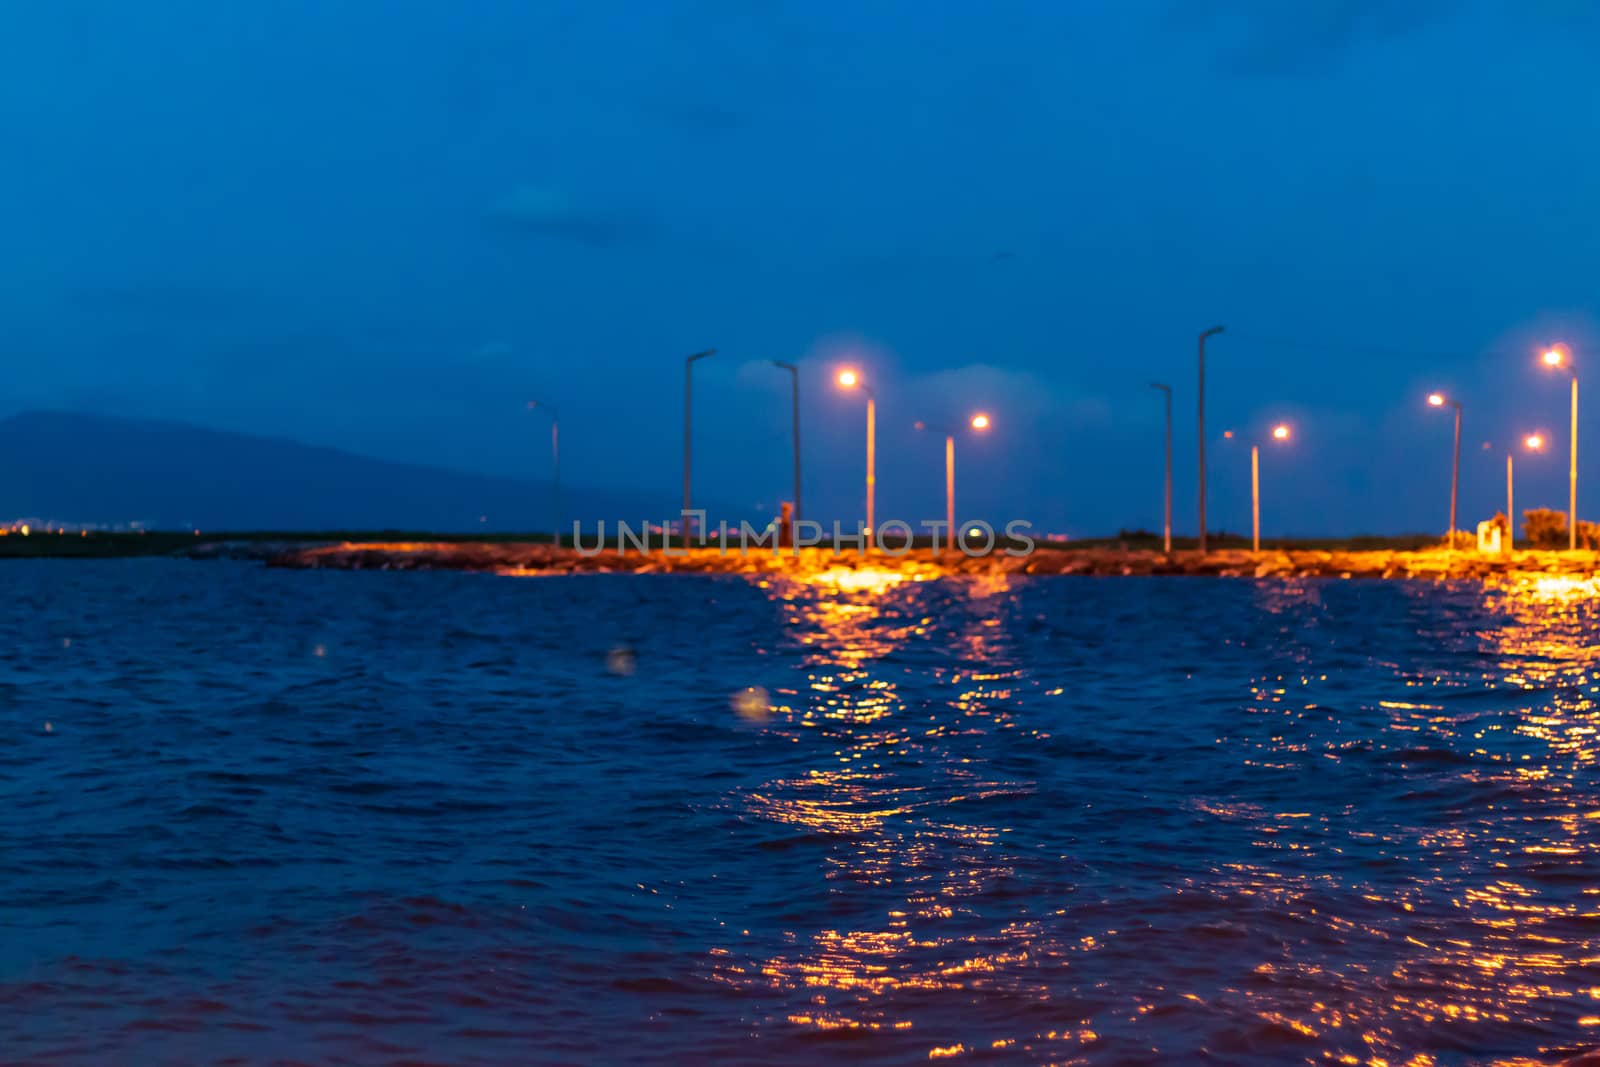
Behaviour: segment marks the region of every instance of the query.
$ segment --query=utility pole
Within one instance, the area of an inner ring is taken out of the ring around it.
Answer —
[[[1165,475],[1163,549],[1165,553],[1170,554],[1172,549],[1172,389],[1170,385],[1152,382],[1152,387],[1162,391],[1165,399]]]
[[[685,417],[684,440],[683,505],[683,513],[681,517],[683,540],[686,548],[689,542],[689,513],[691,509],[692,376],[692,369],[695,362],[716,354],[716,349],[709,349],[687,356],[685,362]]]
[[[1207,552],[1206,475],[1205,388],[1205,359],[1206,341],[1210,337],[1223,332],[1224,327],[1219,325],[1201,332],[1198,342],[1198,456],[1199,478],[1199,524],[1198,547],[1201,554]]]

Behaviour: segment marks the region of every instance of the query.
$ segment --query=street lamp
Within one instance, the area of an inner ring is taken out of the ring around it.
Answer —
[[[558,548],[562,545],[561,522],[561,490],[559,448],[559,412],[555,406],[531,399],[527,404],[527,411],[541,410],[549,414],[551,422],[551,449],[553,468],[553,515],[555,543]]]
[[[794,481],[794,498],[793,521],[796,525],[802,519],[801,504],[801,466],[799,388],[798,369],[794,363],[772,360],[773,365],[790,373],[792,380],[792,418]]]
[[[875,394],[855,370],[847,368],[839,372],[836,379],[839,386],[846,389],[861,389],[867,398],[866,417],[867,432],[866,445],[866,530],[867,544],[872,545],[874,536],[875,476]]]
[[[1569,481],[1569,551],[1577,548],[1577,526],[1576,509],[1578,468],[1577,462],[1578,406],[1578,378],[1573,370],[1571,381],[1571,415]],[[1559,370],[1570,363],[1570,352],[1564,344],[1551,345],[1542,355],[1542,361],[1546,367]]]
[[[1218,325],[1202,332],[1198,340],[1198,410],[1199,524],[1198,549],[1203,555],[1207,550],[1206,508],[1205,407],[1205,357],[1206,339],[1224,331],[1224,326]]]
[[[1252,550],[1255,554],[1260,552],[1260,495],[1259,472],[1259,445],[1252,445],[1252,501],[1253,523]],[[1271,431],[1272,438],[1277,441],[1287,441],[1291,435],[1291,428],[1286,424],[1278,424]]]
[[[915,425],[916,430],[930,430],[943,433],[945,438],[946,509],[947,513],[947,548],[953,552],[956,548],[957,531],[955,517],[955,486],[954,459],[955,431],[944,427],[931,427],[927,424],[919,421]],[[991,426],[991,419],[987,414],[977,413],[970,418],[969,424],[972,429],[979,432],[987,431]]]
[[[1172,532],[1172,386],[1151,381],[1151,386],[1164,394],[1165,406],[1165,465],[1164,528],[1163,541],[1165,553],[1170,554],[1172,550],[1171,538]]]
[[[1514,487],[1514,450],[1508,449],[1506,460],[1507,486],[1507,528],[1508,542],[1506,548],[1507,553],[1514,551],[1515,536]],[[1526,450],[1537,453],[1543,450],[1545,438],[1538,432],[1525,436],[1523,443]]]
[[[685,360],[685,414],[684,447],[683,502],[681,522],[684,546],[688,547],[691,503],[692,377],[693,363],[716,354],[716,349],[709,349],[687,356]]]
[[[1457,526],[1457,510],[1462,414],[1462,402],[1449,399],[1442,394],[1436,392],[1429,395],[1427,399],[1430,406],[1439,407],[1449,405],[1453,407],[1455,412],[1454,451],[1452,471],[1448,546],[1453,550],[1455,546]]]

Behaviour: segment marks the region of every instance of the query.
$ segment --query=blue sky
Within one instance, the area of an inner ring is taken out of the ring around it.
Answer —
[[[1264,455],[1264,524],[1269,534],[1439,529],[1447,517],[1450,428],[1421,398],[1437,386],[1465,400],[1462,519],[1486,518],[1503,499],[1504,446],[1527,430],[1544,429],[1565,449],[1565,391],[1533,362],[1539,344],[1560,338],[1600,371],[1595,302],[1599,19],[1588,4],[1229,0],[808,5],[705,0],[672,4],[284,2],[253,4],[10,4],[0,16],[1,217],[0,332],[9,355],[0,413],[42,407],[173,418],[484,472],[543,476],[547,435],[523,410],[531,395],[561,406],[568,481],[675,492],[681,472],[682,355],[711,346],[721,354],[697,366],[697,494],[736,510],[775,506],[790,482],[787,378],[764,361],[802,362],[807,510],[819,519],[860,514],[863,417],[860,402],[828,387],[834,364],[860,363],[880,394],[880,516],[941,516],[941,450],[911,426],[989,410],[996,431],[958,446],[961,513],[1086,534],[1160,522],[1160,379],[1176,385],[1177,525],[1194,528],[1194,335],[1217,322],[1209,384],[1214,526],[1248,527],[1248,434],[1289,417],[1298,437]],[[1522,463],[1520,502],[1564,503],[1564,460],[1557,454]],[[1600,392],[1580,436],[1600,448]],[[1600,479],[1586,477],[1580,510],[1600,510]]]

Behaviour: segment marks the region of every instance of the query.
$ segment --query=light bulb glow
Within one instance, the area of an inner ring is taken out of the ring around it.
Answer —
[[[1442,406],[1445,402],[1445,397],[1439,393],[1433,393],[1428,396],[1427,401],[1431,406]]]
[[[1544,440],[1542,436],[1538,434],[1531,434],[1526,437],[1524,442],[1527,449],[1531,451],[1536,451],[1541,450],[1544,444]]]
[[[1541,357],[1544,364],[1549,367],[1558,368],[1564,364],[1567,355],[1561,346],[1553,346],[1545,351]]]
[[[837,379],[838,384],[842,387],[847,388],[853,388],[858,384],[859,380],[857,373],[853,370],[847,369],[839,372]]]
[[[973,429],[982,431],[990,427],[990,419],[988,415],[983,413],[978,413],[971,418],[971,425]]]
[[[1277,440],[1287,440],[1291,435],[1290,427],[1286,424],[1280,424],[1275,426],[1272,432],[1273,438]]]

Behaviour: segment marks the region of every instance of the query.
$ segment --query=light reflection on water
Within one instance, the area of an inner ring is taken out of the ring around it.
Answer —
[[[990,800],[1028,793],[1032,785],[986,772],[966,751],[982,752],[986,735],[1009,728],[1009,681],[1022,674],[1009,660],[1000,626],[1010,582],[1003,577],[942,583],[933,597],[913,587],[886,612],[883,594],[901,585],[894,572],[862,571],[764,581],[782,611],[787,637],[806,652],[801,662],[808,686],[791,726],[824,732],[833,746],[825,762],[800,776],[765,782],[736,801],[749,815],[829,836],[832,843],[821,873],[830,882],[854,883],[890,890],[873,923],[858,929],[823,928],[797,937],[793,949],[759,961],[752,971],[775,990],[803,1004],[786,1013],[786,1022],[818,1030],[911,1031],[916,1021],[895,1008],[913,993],[1002,992],[1007,996],[1047,997],[1049,987],[1037,977],[1029,978],[1038,923],[1012,922],[974,934],[955,918],[973,916],[966,900],[1010,879],[1015,874],[998,849],[1010,829],[958,817]],[[940,698],[908,701],[884,663],[911,642],[932,638],[937,646]],[[929,1046],[928,1056],[953,1056],[966,1050],[959,1044]],[[1010,1047],[1004,1037],[990,1039],[993,1049]]]
[[[1495,584],[980,578],[847,566],[739,577],[611,576],[517,582],[472,575],[304,573],[138,563],[13,569],[13,613],[0,619],[0,681],[12,743],[0,753],[0,1045],[8,1062],[630,1062],[953,1062],[1441,1065],[1553,1063],[1600,1042],[1600,886],[1595,655],[1600,588],[1544,575]]]
[[[1008,892],[1020,879],[1007,843],[1026,829],[974,800],[1028,797],[1036,782],[998,771],[993,740],[1014,729],[1047,743],[1041,700],[1064,694],[1013,639],[1025,609],[1073,586],[1033,587],[1020,599],[1009,583],[947,582],[884,602],[892,583],[829,584],[826,596],[802,581],[772,582],[791,640],[804,648],[810,700],[800,693],[788,726],[828,730],[832,750],[804,775],[765,782],[734,800],[747,815],[830,836],[822,877],[882,887],[875,922],[794,932],[793,945],[724,980],[766,988],[789,1001],[788,1026],[900,1034],[896,1047],[948,1059],[993,1052],[1045,1062],[1119,1062],[1204,1049],[1229,1061],[1428,1064],[1546,1062],[1583,1047],[1600,1021],[1599,882],[1586,854],[1600,810],[1587,769],[1597,750],[1589,670],[1597,588],[1540,578],[1476,594],[1407,585],[1377,627],[1432,646],[1420,660],[1380,641],[1346,642],[1352,587],[1309,583],[1251,586],[1248,634],[1216,634],[1260,667],[1230,714],[1223,706],[1208,761],[1226,768],[1185,796],[1156,779],[1137,788],[1143,802],[1180,806],[1219,847],[1168,869],[1159,833],[1139,848],[1057,856],[1065,872],[1090,864],[1094,882],[1120,868],[1150,872],[1144,883],[1051,909],[1050,893]],[[934,644],[937,697],[906,694],[893,664],[908,643]],[[986,1017],[983,1025],[959,1025],[966,1005]]]

